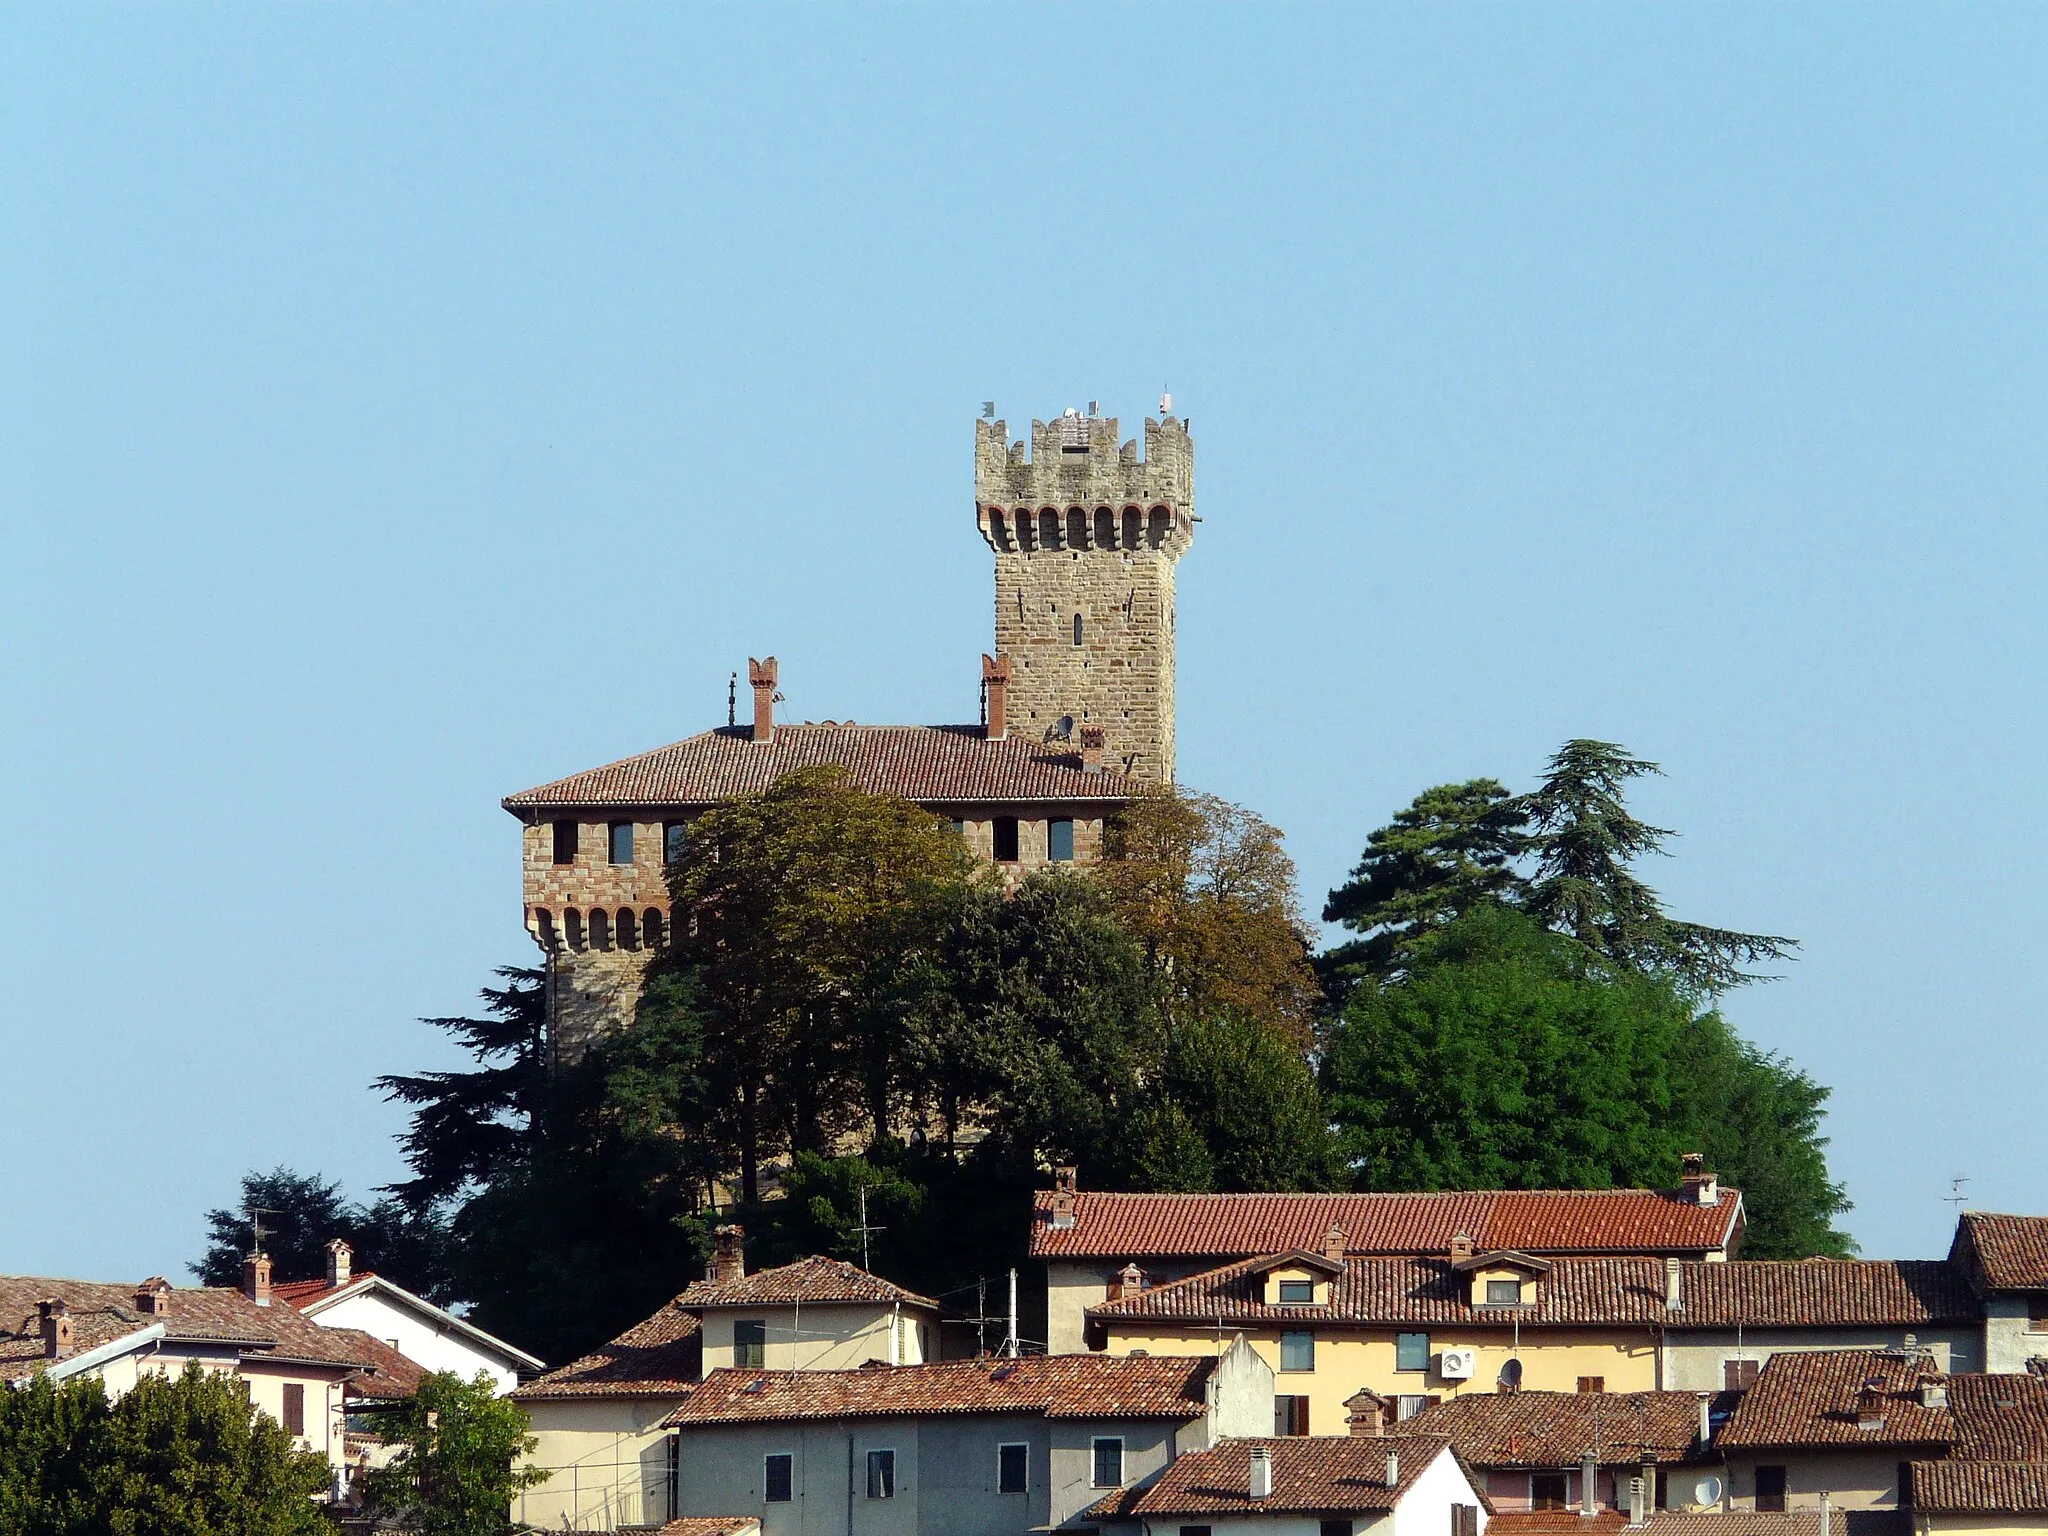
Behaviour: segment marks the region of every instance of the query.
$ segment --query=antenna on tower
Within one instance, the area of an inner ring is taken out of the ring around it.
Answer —
[[[735,670],[731,675],[729,682],[728,703],[728,728],[736,726],[736,700],[737,674]]]
[[[260,1256],[263,1252],[263,1241],[265,1234],[261,1218],[264,1214],[283,1214],[278,1209],[249,1206],[244,1209],[251,1218],[252,1232],[252,1254]]]
[[[1162,417],[1172,414],[1172,397],[1163,383],[1159,408]]]
[[[881,1226],[871,1226],[868,1220],[868,1197],[870,1185],[862,1184],[859,1188],[860,1218],[859,1228],[862,1242],[862,1269],[871,1269],[869,1255],[871,1234],[887,1230]]]

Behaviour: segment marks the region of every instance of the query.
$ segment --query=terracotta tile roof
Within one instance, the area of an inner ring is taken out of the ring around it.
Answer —
[[[200,1342],[238,1348],[253,1359],[267,1356],[312,1362],[341,1369],[368,1368],[374,1364],[343,1332],[321,1328],[285,1304],[259,1307],[235,1288],[169,1288],[170,1311],[163,1317],[142,1314],[136,1307],[136,1286],[40,1277],[0,1276],[0,1381],[29,1375],[47,1365],[40,1337],[37,1302],[50,1297],[65,1300],[73,1326],[75,1355],[163,1322],[168,1343]]]
[[[928,803],[1044,801],[1120,802],[1127,798],[1128,782],[1114,772],[1083,773],[1078,754],[1014,735],[990,742],[980,726],[777,725],[771,742],[754,743],[745,727],[719,729],[506,797],[507,810],[571,806],[702,807],[736,796],[762,792],[791,771],[821,765],[842,765],[861,789]]]
[[[1116,1357],[1090,1354],[971,1360],[912,1366],[869,1365],[855,1370],[786,1371],[716,1370],[664,1422],[670,1427],[722,1423],[940,1414],[1040,1413],[1052,1418],[1193,1420],[1206,1412],[1205,1389],[1214,1358]]]
[[[1972,1262],[1989,1290],[2048,1290],[2048,1217],[2033,1217],[1970,1211],[1961,1215],[1950,1257]]]
[[[1278,1321],[1308,1317],[1362,1323],[1453,1323],[1521,1322],[1681,1327],[1868,1325],[1914,1325],[1976,1318],[1975,1301],[1952,1267],[1935,1261],[1702,1261],[1683,1263],[1680,1273],[1682,1312],[1665,1308],[1665,1261],[1646,1257],[1559,1257],[1536,1283],[1537,1305],[1514,1310],[1472,1306],[1469,1280],[1455,1272],[1446,1258],[1352,1256],[1326,1307],[1276,1306],[1259,1301],[1258,1273],[1271,1262],[1263,1255],[1090,1307],[1090,1318]]]
[[[1404,1436],[1397,1438],[1296,1437],[1231,1440],[1177,1457],[1151,1485],[1114,1492],[1090,1508],[1083,1518],[1098,1519],[1162,1518],[1256,1514],[1260,1516],[1374,1514],[1390,1511],[1447,1446],[1442,1439]],[[1248,1492],[1252,1448],[1263,1447],[1270,1453],[1273,1478],[1272,1494],[1256,1500]],[[1398,1487],[1387,1486],[1388,1456],[1397,1452]]]
[[[2048,1514],[2048,1462],[2036,1460],[2012,1462],[1966,1461],[1913,1461],[1909,1477],[1911,1503],[1915,1513],[1972,1514]]]
[[[847,1262],[823,1256],[810,1256],[793,1263],[760,1271],[734,1281],[698,1281],[690,1285],[675,1300],[675,1306],[695,1308],[789,1304],[800,1301],[806,1304],[860,1303],[896,1304],[939,1310],[938,1302],[907,1290]]]
[[[1603,1510],[1589,1520],[1570,1510],[1517,1511],[1497,1513],[1487,1525],[1490,1536],[1601,1536],[1626,1530],[1645,1536],[1820,1536],[1817,1510],[1762,1512],[1751,1510],[1653,1511],[1643,1526],[1630,1528],[1623,1513]],[[1828,1536],[1910,1536],[1910,1522],[1895,1520],[1893,1511],[1837,1510]]]
[[[578,1397],[673,1397],[689,1393],[701,1373],[702,1345],[700,1320],[673,1300],[651,1317],[629,1329],[599,1349],[517,1388],[510,1396],[521,1401]]]
[[[673,1520],[658,1528],[655,1536],[758,1536],[761,1521],[755,1516],[723,1516],[719,1517],[687,1517]]]
[[[1918,1390],[1921,1381],[1945,1382],[1926,1356],[1899,1351],[1839,1350],[1777,1353],[1769,1359],[1717,1439],[1720,1447],[1848,1447],[1949,1446],[1957,1436],[1955,1422],[1948,1408],[1923,1406]]]
[[[327,1328],[327,1332],[345,1340],[350,1353],[360,1355],[373,1369],[372,1374],[354,1378],[348,1383],[345,1395],[350,1399],[395,1400],[413,1396],[427,1371],[422,1366],[381,1339],[357,1329]]]
[[[1574,1393],[1528,1391],[1509,1394],[1477,1392],[1452,1397],[1403,1422],[1402,1431],[1445,1438],[1468,1463],[1485,1469],[1577,1467],[1591,1453],[1604,1465],[1639,1464],[1645,1460],[1674,1465],[1696,1459],[1700,1402],[1694,1392]],[[1712,1406],[1724,1419],[1734,1402],[1734,1394],[1723,1394]]]
[[[1481,1249],[1512,1249],[1533,1254],[1607,1254],[1704,1255],[1740,1241],[1741,1192],[1724,1186],[1717,1206],[1701,1206],[1670,1192],[1637,1190],[1443,1192],[1439,1193],[1187,1195],[1078,1192],[1071,1227],[1052,1226],[1052,1191],[1037,1194],[1030,1251],[1046,1258],[1242,1257],[1299,1248],[1320,1251],[1331,1225],[1343,1226],[1348,1252],[1359,1254],[1446,1254],[1461,1231]]]
[[[1589,1518],[1572,1509],[1530,1511],[1503,1511],[1496,1513],[1488,1523],[1488,1531],[1499,1536],[1581,1536],[1605,1536],[1626,1528],[1626,1514],[1602,1509]]]
[[[1957,1429],[1951,1455],[1981,1461],[2048,1461],[2048,1381],[2031,1373],[2000,1374],[1960,1373],[1944,1377],[1950,1408]]]

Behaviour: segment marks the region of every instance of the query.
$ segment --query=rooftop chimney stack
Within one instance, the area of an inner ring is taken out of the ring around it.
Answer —
[[[1386,1461],[1386,1486],[1390,1489],[1397,1489],[1399,1485],[1399,1460],[1397,1451],[1390,1449],[1387,1454]]]
[[[1665,1289],[1664,1304],[1668,1311],[1679,1312],[1684,1310],[1682,1283],[1683,1270],[1681,1260],[1674,1256],[1665,1258]]]
[[[1474,1252],[1474,1241],[1470,1234],[1461,1230],[1452,1238],[1450,1252],[1453,1263],[1461,1263],[1470,1259]]]
[[[259,1251],[250,1254],[244,1259],[242,1289],[244,1294],[258,1307],[268,1307],[271,1303],[271,1288],[272,1266],[270,1258]]]
[[[744,1241],[744,1228],[736,1224],[723,1224],[714,1228],[714,1254],[711,1278],[716,1284],[736,1281],[745,1278]]]
[[[1127,1264],[1110,1283],[1107,1299],[1112,1301],[1141,1292],[1146,1288],[1146,1278],[1144,1273],[1134,1261]]]
[[[169,1313],[171,1288],[167,1280],[161,1277],[152,1277],[138,1285],[134,1297],[136,1311],[143,1316],[163,1317]]]
[[[1711,1412],[1712,1394],[1702,1392],[1697,1395],[1697,1434],[1698,1450],[1703,1452],[1710,1447],[1712,1440],[1712,1429]]]
[[[1096,774],[1102,772],[1106,734],[1105,729],[1098,725],[1082,725],[1080,729],[1080,754],[1081,768],[1084,773]]]
[[[1696,1152],[1682,1155],[1681,1196],[1691,1203],[1707,1207],[1718,1206],[1719,1199],[1717,1174],[1706,1170],[1704,1155]]]
[[[1071,1230],[1075,1224],[1075,1213],[1078,1177],[1078,1169],[1072,1166],[1059,1166],[1054,1169],[1055,1183],[1050,1203],[1051,1226],[1056,1230]]]
[[[1595,1456],[1589,1452],[1583,1459],[1580,1470],[1581,1484],[1580,1514],[1582,1519],[1592,1519],[1598,1514],[1598,1466]]]
[[[763,660],[749,659],[749,678],[753,696],[753,721],[751,739],[757,743],[771,742],[773,738],[773,715],[778,676],[778,665],[775,657],[771,656]]]
[[[327,1243],[327,1283],[330,1288],[338,1289],[350,1284],[352,1271],[352,1247],[346,1240],[336,1238]]]
[[[1011,670],[1009,657],[1002,655],[992,656],[984,653],[982,657],[982,673],[986,702],[985,736],[989,740],[1005,740],[1007,733],[1007,692]]]
[[[1382,1435],[1385,1422],[1386,1400],[1367,1388],[1363,1388],[1343,1403],[1347,1413],[1347,1430],[1352,1437],[1377,1438]]]
[[[65,1302],[58,1298],[41,1299],[37,1304],[40,1334],[45,1359],[54,1360],[63,1359],[72,1353],[74,1346],[74,1327]]]
[[[1263,1446],[1254,1446],[1250,1452],[1250,1459],[1248,1493],[1251,1498],[1261,1500],[1271,1496],[1273,1489],[1273,1476],[1270,1450]]]

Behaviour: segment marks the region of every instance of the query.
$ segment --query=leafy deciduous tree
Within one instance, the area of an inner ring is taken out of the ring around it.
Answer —
[[[426,1375],[416,1393],[395,1411],[379,1417],[379,1440],[396,1451],[389,1463],[368,1473],[364,1481],[364,1507],[381,1526],[439,1536],[504,1536],[532,1528],[510,1518],[511,1503],[521,1491],[547,1481],[549,1471],[517,1462],[538,1446],[519,1405],[497,1395],[487,1374],[467,1383],[450,1371]]]

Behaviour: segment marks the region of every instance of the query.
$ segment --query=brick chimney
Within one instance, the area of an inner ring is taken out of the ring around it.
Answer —
[[[256,1251],[245,1258],[243,1268],[242,1292],[258,1307],[268,1307],[271,1303],[271,1286],[272,1264],[268,1256]]]
[[[1681,1197],[1689,1203],[1709,1207],[1719,1204],[1718,1174],[1705,1170],[1705,1155],[1695,1152],[1682,1155]]]
[[[137,1312],[144,1316],[163,1317],[169,1313],[171,1288],[167,1280],[161,1277],[152,1277],[139,1284],[134,1294],[134,1301]]]
[[[1322,1251],[1325,1258],[1339,1264],[1344,1262],[1346,1251],[1346,1234],[1342,1225],[1333,1223],[1325,1235]]]
[[[1474,1241],[1470,1234],[1461,1230],[1451,1240],[1450,1255],[1453,1263],[1460,1263],[1470,1259],[1474,1252]]]
[[[777,690],[778,666],[776,658],[771,656],[763,660],[749,659],[749,678],[753,696],[753,722],[751,739],[758,743],[772,742],[773,736],[773,706]]]
[[[37,1302],[41,1342],[45,1358],[55,1361],[69,1356],[74,1349],[74,1327],[65,1302],[58,1298],[47,1298]]]
[[[1075,1224],[1075,1213],[1079,1170],[1073,1166],[1059,1166],[1054,1169],[1055,1183],[1051,1198],[1050,1224],[1056,1230],[1070,1230]]]
[[[352,1247],[346,1240],[336,1238],[327,1243],[327,1282],[330,1288],[340,1288],[350,1284],[352,1271]]]
[[[982,659],[982,675],[986,701],[985,735],[988,740],[1004,740],[1007,733],[1007,689],[1010,678],[1010,659],[1003,655],[990,656],[984,652]]]
[[[1379,1438],[1384,1432],[1387,1401],[1369,1389],[1363,1388],[1342,1404],[1347,1412],[1347,1430],[1352,1437]]]
[[[736,1281],[745,1277],[744,1240],[744,1227],[734,1224],[724,1224],[714,1228],[714,1255],[710,1278],[717,1283]]]
[[[1094,774],[1102,771],[1106,733],[1103,727],[1096,725],[1082,725],[1080,729],[1080,756],[1081,768],[1084,773]]]
[[[1110,1282],[1107,1299],[1112,1301],[1140,1293],[1147,1288],[1146,1275],[1134,1261],[1128,1263]]]

